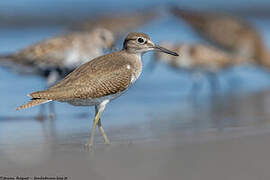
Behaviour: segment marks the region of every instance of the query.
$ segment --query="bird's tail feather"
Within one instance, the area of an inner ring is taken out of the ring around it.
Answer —
[[[30,108],[35,106],[38,105],[50,102],[51,101],[53,100],[43,99],[32,99],[31,101],[23,105],[18,107],[16,110],[18,110]]]
[[[0,62],[3,61],[10,61],[8,60],[13,59],[13,57],[9,54],[0,54]]]
[[[8,55],[4,54],[0,54],[0,66],[7,67],[12,67],[14,64],[15,60],[14,56],[7,54]]]

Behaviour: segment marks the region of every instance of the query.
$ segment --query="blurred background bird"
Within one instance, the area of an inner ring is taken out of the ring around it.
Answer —
[[[98,28],[92,30],[88,32],[75,32],[50,38],[37,43],[32,45],[17,52],[6,55],[2,55],[0,58],[0,65],[14,69],[16,72],[26,74],[39,75],[47,80],[47,86],[50,87],[77,67],[84,63],[104,54],[105,50],[108,50],[112,48],[114,44],[114,35],[107,29]],[[40,119],[44,119],[43,110],[42,108],[38,117]],[[54,116],[53,110],[51,108],[51,116]]]
[[[161,16],[160,11],[159,13],[157,9],[154,8],[150,9],[146,9],[138,11],[132,12],[124,12],[106,13],[99,15],[94,16],[92,19],[84,20],[83,22],[72,25],[71,28],[72,30],[83,31],[90,31],[94,28],[104,28],[109,30],[113,33],[115,37],[120,38],[125,36],[129,31],[133,31],[138,28],[157,19]]]
[[[170,10],[175,16],[182,19],[192,26],[192,28],[205,38],[219,47],[232,53],[236,55],[243,56],[244,58],[253,59],[257,61],[259,65],[265,66],[269,68],[270,55],[262,39],[261,35],[253,25],[247,21],[233,15],[229,15],[228,13],[220,13],[208,11],[197,11],[186,9],[182,9],[174,7]]]
[[[213,46],[205,44],[193,43],[179,43],[175,44],[168,42],[162,42],[161,45],[174,51],[181,55],[176,57],[171,57],[166,55],[159,52],[155,52],[152,62],[152,66],[154,66],[149,68],[154,68],[156,63],[160,62],[168,65],[173,68],[173,69],[191,73],[195,81],[194,81],[191,93],[197,92],[200,82],[196,79],[198,74],[198,73],[202,73],[207,76],[212,90],[215,91],[219,86],[217,74],[221,72],[224,72],[230,68],[234,66],[245,65],[253,63],[253,59],[249,59],[234,55],[221,50]]]

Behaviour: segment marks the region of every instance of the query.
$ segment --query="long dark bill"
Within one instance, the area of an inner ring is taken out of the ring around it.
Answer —
[[[171,51],[158,45],[155,45],[154,49],[158,51],[159,51],[175,56],[179,56],[178,53]]]

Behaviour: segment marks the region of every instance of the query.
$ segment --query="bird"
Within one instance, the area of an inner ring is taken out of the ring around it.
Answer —
[[[257,60],[258,64],[269,67],[270,55],[264,43],[260,33],[256,29],[251,23],[247,22],[241,18],[230,15],[220,13],[208,12],[202,12],[182,9],[174,7],[170,10],[175,16],[180,18],[187,22],[196,31],[201,35],[207,40],[221,48],[237,55],[245,57],[245,58]]]
[[[97,16],[89,20],[85,20],[85,21],[79,24],[75,25],[72,26],[71,29],[79,31],[89,31],[95,28],[104,28],[109,30],[113,33],[115,37],[119,38],[123,36],[126,33],[154,20],[158,18],[160,14],[156,11],[152,10],[144,10],[146,11],[123,13],[115,13],[117,14],[110,13]]]
[[[176,52],[181,52],[181,56],[176,57],[172,56],[168,56],[168,55],[157,52],[154,53],[153,59],[154,63],[161,62],[167,64],[174,69],[183,71],[188,72],[196,76],[199,73],[205,73],[209,79],[212,90],[216,89],[218,85],[217,78],[216,76],[218,72],[225,71],[231,67],[239,65],[255,63],[253,59],[249,59],[239,56],[233,55],[211,45],[200,43],[179,43],[175,44],[170,42],[162,42],[161,46],[171,49]],[[195,82],[191,92],[195,91],[198,86]]]
[[[24,74],[28,74],[37,75],[46,79],[47,81],[47,86],[49,87],[53,85],[77,67],[84,63],[104,54],[105,50],[110,49],[114,45],[115,39],[113,34],[109,30],[102,28],[96,28],[91,31],[87,32],[77,32],[69,33],[51,38],[37,43],[32,45],[12,54],[4,55],[0,56],[0,65],[11,68],[17,72]],[[43,119],[43,112],[40,108],[40,112],[37,118],[39,119]],[[54,113],[51,112],[51,115],[54,116]]]
[[[178,54],[155,44],[154,43],[147,34],[132,32],[127,35],[124,41],[122,50],[110,53],[96,58],[84,64],[77,68],[57,84],[46,90],[35,92],[28,95],[32,98],[30,102],[18,107],[17,110],[29,108],[43,103],[47,103],[53,101],[65,102],[75,106],[95,106],[95,116],[93,124],[89,143],[85,145],[88,147],[93,147],[96,127],[97,125],[103,137],[105,144],[110,144],[109,140],[101,124],[100,116],[109,102],[125,93],[131,85],[134,84],[139,77],[142,71],[142,55],[149,51],[160,51],[174,56],[178,56]]]

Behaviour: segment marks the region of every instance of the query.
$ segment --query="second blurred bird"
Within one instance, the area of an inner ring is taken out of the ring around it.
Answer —
[[[119,12],[110,14],[106,14],[98,16],[95,16],[94,18],[84,21],[84,22],[74,26],[70,29],[82,31],[87,31],[91,30],[96,27],[103,28],[110,30],[114,35],[117,38],[125,36],[125,33],[127,33],[134,30],[139,27],[153,21],[153,20],[157,19],[160,15],[161,14],[156,11],[158,10],[153,10],[154,8],[152,10],[148,9],[143,10],[139,12],[131,12],[127,13]]]
[[[266,47],[260,34],[252,24],[238,17],[233,16],[220,13],[208,12],[203,12],[173,8],[172,13],[176,16],[184,20],[190,24],[193,28],[208,40],[221,47],[237,55],[242,56],[246,58],[256,60],[258,64],[269,67],[270,63],[270,55]]]
[[[243,58],[239,56],[235,56],[229,53],[227,53],[219,49],[209,45],[201,44],[195,44],[183,43],[175,44],[164,42],[160,44],[167,48],[169,48],[181,55],[177,57],[171,57],[161,53],[157,52],[154,54],[154,58],[153,63],[159,62],[163,62],[169,65],[175,69],[189,72],[195,75],[199,72],[206,74],[209,80],[211,86],[211,90],[216,90],[218,87],[218,79],[215,75],[219,72],[224,71],[233,66],[252,63],[254,61],[251,59]],[[198,82],[194,82],[192,89],[192,92],[198,88]]]

